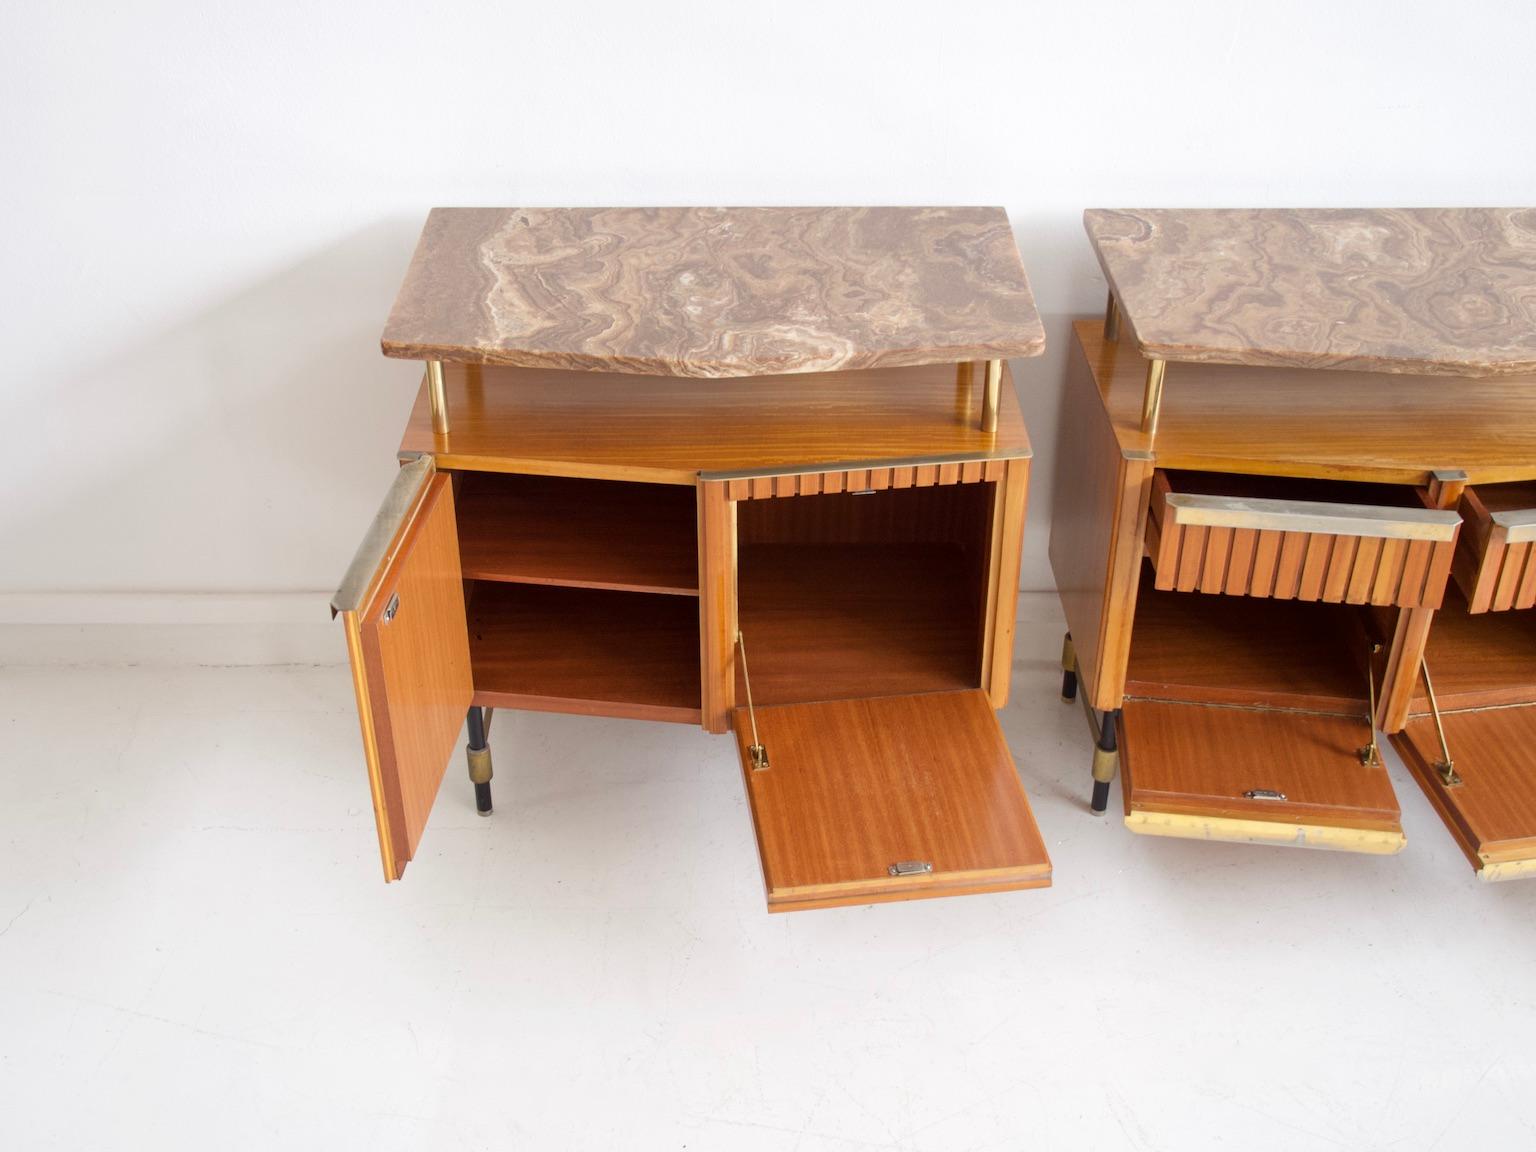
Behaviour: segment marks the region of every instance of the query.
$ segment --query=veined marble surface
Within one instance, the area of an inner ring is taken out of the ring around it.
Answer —
[[[383,334],[385,355],[404,358],[696,377],[723,377],[868,368],[1035,355],[1044,350],[1044,332],[1006,214],[1000,207],[826,207],[818,208],[435,208],[430,214]]]
[[[1451,375],[1513,374],[1536,371],[1536,208],[1446,208],[1432,209],[1088,210],[1084,221],[1108,281],[1145,355],[1169,360]]]

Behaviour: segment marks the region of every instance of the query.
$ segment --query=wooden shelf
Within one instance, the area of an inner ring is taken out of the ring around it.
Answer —
[[[1352,606],[1155,590],[1149,566],[1145,566],[1137,603],[1126,683],[1126,695],[1146,699],[1300,709],[1359,716],[1363,743],[1367,700],[1365,611]]]
[[[754,703],[760,705],[909,694],[978,687],[980,682],[980,610],[976,602],[975,578],[963,548],[953,544],[742,544],[739,559],[739,623],[746,642]],[[738,672],[737,700],[744,704],[747,698]]]
[[[701,720],[698,602],[690,598],[542,585],[483,582],[474,586],[468,611],[475,705],[697,723]]]
[[[698,596],[696,508],[693,490],[675,486],[518,475],[474,473],[466,476],[459,497],[459,531],[463,575],[470,579]]]
[[[1147,367],[1132,339],[1110,344],[1103,339],[1101,320],[1074,323],[1077,347],[1069,349],[1072,375],[1092,375],[1122,451],[1154,451],[1159,467],[1423,485],[1434,469],[1460,468],[1474,484],[1536,479],[1536,375],[1463,379],[1348,371],[1180,363],[1168,365],[1156,442],[1140,429]]]
[[[401,444],[401,453],[432,453],[440,468],[569,476],[694,485],[700,472],[899,459],[1016,459],[1032,454],[1009,366],[1005,360],[997,431],[980,431],[982,372],[961,387],[955,364],[747,378],[724,381],[452,364],[443,366],[451,431],[446,436],[433,433],[425,377]]]

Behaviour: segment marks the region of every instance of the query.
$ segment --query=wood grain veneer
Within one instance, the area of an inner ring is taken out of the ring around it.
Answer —
[[[1443,756],[1431,718],[1415,717],[1392,741],[1471,862],[1479,871],[1491,864],[1536,859],[1536,718],[1536,707],[1524,706],[1445,714],[1442,720],[1461,785],[1445,787],[1433,767]]]
[[[1458,588],[1451,588],[1444,608],[1436,614],[1429,630],[1424,653],[1442,710],[1488,707],[1536,702],[1536,611],[1515,611],[1492,614],[1469,614]],[[1430,707],[1417,668],[1412,678],[1411,714],[1426,715]]]
[[[977,690],[757,708],[757,733],[768,751],[770,768],[754,771],[746,752],[753,732],[743,709],[732,717],[758,841],[770,911],[1047,886],[1052,866],[987,696]],[[889,867],[899,861],[927,861],[931,874],[891,877]]]
[[[694,493],[683,487],[550,477],[479,473],[466,476],[459,501],[461,557],[464,578],[652,592],[698,596],[697,513]]]
[[[1268,822],[1298,827],[1297,846],[1311,846],[1303,829],[1309,825],[1401,832],[1399,807],[1384,765],[1362,766],[1357,751],[1368,740],[1363,703],[1360,718],[1128,699],[1122,712],[1122,750],[1127,814],[1144,811]],[[1243,792],[1262,789],[1283,793],[1285,800],[1249,799]],[[1348,847],[1330,839],[1325,847]]]
[[[358,632],[368,680],[367,720],[374,732],[379,763],[378,795],[386,810],[379,817],[381,838],[390,840],[384,855],[387,879],[399,879],[415,853],[470,704],[472,692],[453,494],[448,476],[433,477],[368,605],[358,613]],[[384,619],[392,602],[398,606],[391,620]]]
[[[1149,567],[1139,591],[1124,691],[1131,697],[1307,710],[1358,717],[1359,743],[1365,743],[1369,691],[1366,670],[1368,621],[1361,611],[1349,606],[1160,591],[1154,588]]]
[[[881,369],[837,374],[807,374],[716,383],[678,379],[449,364],[443,374],[452,427],[446,436],[433,433],[424,379],[400,446],[403,454],[433,453],[440,468],[560,475],[693,485],[699,472],[723,472],[781,466],[787,469],[881,459],[922,458],[937,464],[946,457],[999,460],[1030,455],[1030,445],[1009,369],[1005,366],[996,434],[979,431],[980,384],[958,387],[955,365]]]
[[[1058,432],[1049,549],[1050,562],[1079,665],[1080,689],[1094,709],[1111,710],[1120,706],[1134,614],[1153,465],[1151,455],[1143,449],[1123,450],[1080,341],[1070,350]]]
[[[381,341],[386,355],[409,358],[694,377],[731,377],[1039,355],[1045,338],[1005,210],[993,207],[778,207],[772,208],[434,208],[428,218]]]
[[[754,700],[758,705],[916,693],[978,687],[981,681],[976,580],[963,549],[950,545],[909,545],[743,544],[739,551],[738,616],[747,647]],[[743,704],[747,696],[738,676],[734,699]]]
[[[1101,265],[1142,353],[1169,360],[1468,376],[1536,371],[1536,326],[1532,323],[1536,286],[1536,208],[1088,210],[1083,219]]]
[[[1536,479],[1536,374],[1449,381],[1439,377],[1200,364],[1172,364],[1167,370],[1155,448],[1158,465],[1166,468],[1423,485],[1435,470],[1464,470],[1473,484]],[[1099,389],[1122,451],[1151,451],[1154,444],[1140,428],[1147,363],[1130,341],[1105,342],[1100,321],[1075,322],[1073,334]]]
[[[475,705],[697,723],[701,718],[699,607],[691,598],[539,585],[481,583],[471,602],[469,633]]]

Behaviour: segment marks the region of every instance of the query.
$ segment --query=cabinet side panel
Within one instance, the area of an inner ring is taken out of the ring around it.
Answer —
[[[1150,459],[1123,457],[1102,399],[1081,345],[1074,341],[1061,411],[1054,480],[1049,556],[1081,672],[1081,685],[1095,709],[1117,708],[1122,697],[1153,464]]]

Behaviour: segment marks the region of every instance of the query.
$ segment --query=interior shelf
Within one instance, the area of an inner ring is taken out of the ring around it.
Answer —
[[[746,642],[753,700],[758,705],[929,692],[978,687],[980,680],[980,631],[975,572],[964,548],[954,544],[743,543],[739,558],[739,625]],[[745,704],[746,696],[738,674],[737,701]]]
[[[691,598],[535,584],[484,582],[474,586],[468,610],[473,682],[476,705],[698,723],[701,716],[698,602]]]
[[[458,497],[461,565],[467,579],[698,596],[698,576],[695,489],[683,486],[493,473],[467,473]]]

